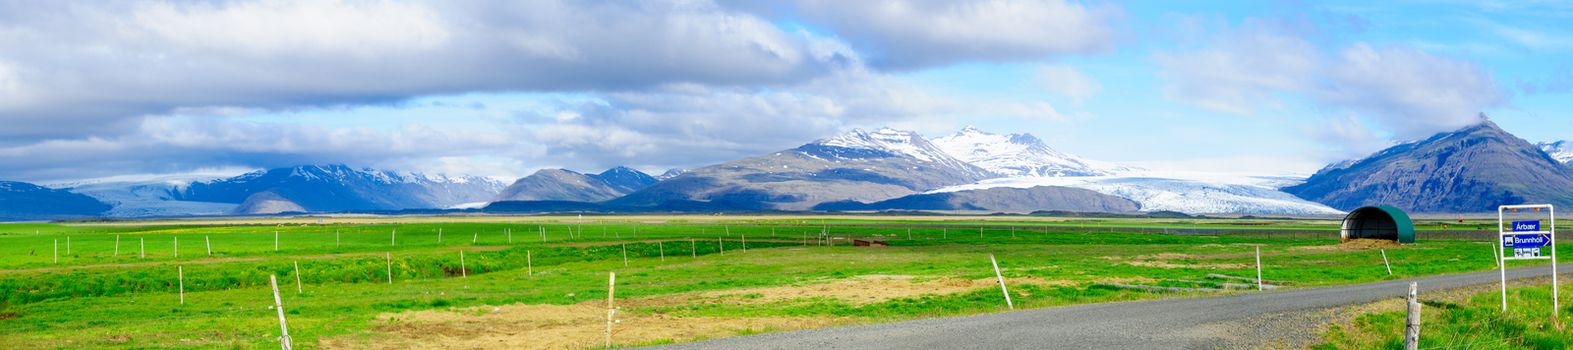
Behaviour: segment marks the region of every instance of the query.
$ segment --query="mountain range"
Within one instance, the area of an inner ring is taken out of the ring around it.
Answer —
[[[808,210],[821,203],[839,201],[873,202],[918,193],[929,189],[972,182],[995,176],[989,171],[953,157],[916,133],[885,128],[872,131],[858,129],[839,136],[823,139],[795,148],[764,155],[694,169],[609,202],[621,206],[660,208],[667,206],[686,206],[698,202],[746,210]]]
[[[469,176],[451,177],[439,175],[431,176],[415,173],[401,173],[368,169],[357,170],[344,165],[313,165],[257,171],[230,178],[197,182],[170,191],[169,199],[180,201],[226,203],[238,204],[233,214],[272,214],[302,209],[307,212],[379,211],[411,209],[444,208],[489,200],[505,187],[501,182],[486,178]]]
[[[6,181],[0,181],[0,220],[8,221],[25,220],[41,220],[98,216],[111,209],[110,205],[88,196],[63,190],[47,188],[29,183]]]
[[[611,212],[672,212],[752,210],[791,211],[960,210],[1002,212],[1062,211],[1103,212],[1176,212],[1203,214],[1335,215],[1358,206],[1387,203],[1414,212],[1485,212],[1500,204],[1531,202],[1568,203],[1573,197],[1573,142],[1530,143],[1511,135],[1483,117],[1478,125],[1391,147],[1366,158],[1335,163],[1307,178],[1291,176],[1255,176],[1162,172],[1089,160],[1054,149],[1030,134],[991,134],[973,127],[931,140],[913,132],[892,129],[854,130],[789,149],[688,170],[671,169],[656,177],[625,166],[591,174],[565,169],[544,169],[508,184],[485,177],[434,175],[354,168],[344,165],[308,165],[262,170],[225,178],[173,177],[136,181],[56,183],[49,188],[19,182],[0,182],[0,220],[26,220],[97,216],[121,217],[271,214],[301,212],[372,212],[466,208],[504,212],[606,211]]]

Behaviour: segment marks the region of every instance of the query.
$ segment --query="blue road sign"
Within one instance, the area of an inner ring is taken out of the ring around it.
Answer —
[[[1531,221],[1513,221],[1511,231],[1516,232],[1525,232],[1540,231],[1540,220],[1533,220]]]
[[[1520,249],[1525,248],[1537,248],[1549,245],[1551,241],[1549,235],[1543,234],[1532,234],[1530,235],[1509,235],[1503,236],[1503,247]]]

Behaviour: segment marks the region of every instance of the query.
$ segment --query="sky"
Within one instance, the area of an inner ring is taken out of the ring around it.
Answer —
[[[390,170],[516,178],[547,167],[597,172],[620,164],[655,173],[670,168],[693,168],[794,147],[856,128],[894,127],[938,138],[970,125],[995,133],[1032,133],[1056,149],[1088,158],[1162,170],[1305,175],[1335,161],[1362,157],[1387,146],[1478,123],[1481,114],[1530,142],[1573,139],[1573,26],[1573,4],[1556,1],[1158,1],[1124,2],[1041,0],[949,1],[736,1],[722,0],[636,1],[21,1],[0,1],[0,179],[47,183],[111,177],[235,174],[254,169],[330,163]]]

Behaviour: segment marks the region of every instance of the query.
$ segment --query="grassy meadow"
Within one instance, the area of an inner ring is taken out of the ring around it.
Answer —
[[[616,272],[617,324],[610,340],[616,346],[657,344],[787,330],[1006,311],[989,257],[996,257],[1016,309],[1249,291],[1239,281],[1208,277],[1212,274],[1255,277],[1254,249],[1261,248],[1265,279],[1293,282],[1289,288],[1350,283],[1492,269],[1491,241],[1422,239],[1419,244],[1385,248],[1393,270],[1389,276],[1377,248],[1338,244],[1336,232],[1274,236],[1274,230],[1336,229],[1336,221],[1284,220],[1053,219],[997,217],[611,217],[447,217],[290,219],[0,225],[0,336],[13,348],[276,348],[280,331],[268,279],[276,275],[291,336],[298,348],[390,348],[429,347],[594,348],[604,346],[608,273]],[[1237,233],[1193,235],[1162,234],[1162,227],[1246,227]],[[1221,290],[1208,292],[1134,290],[1131,285]],[[882,239],[889,247],[854,247],[851,239]],[[1110,231],[1109,227],[1154,229]]]

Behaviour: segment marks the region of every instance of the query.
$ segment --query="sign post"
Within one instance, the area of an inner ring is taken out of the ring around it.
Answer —
[[[1505,262],[1509,260],[1533,260],[1550,259],[1552,264],[1553,314],[1560,310],[1558,294],[1557,265],[1555,242],[1555,224],[1554,207],[1548,203],[1540,205],[1513,205],[1499,206],[1499,235],[1501,246],[1497,247],[1502,254],[1497,254],[1499,261],[1501,283],[1502,311],[1507,312],[1507,295],[1506,291]],[[1537,217],[1543,210],[1548,224],[1542,227],[1542,219],[1522,220],[1508,221],[1508,212],[1516,213],[1520,210],[1532,210]],[[1550,252],[1548,257],[1542,249],[1549,246]],[[1506,250],[1512,251],[1511,258]]]

